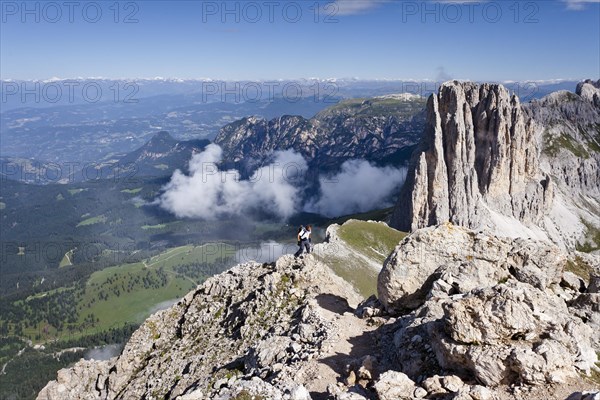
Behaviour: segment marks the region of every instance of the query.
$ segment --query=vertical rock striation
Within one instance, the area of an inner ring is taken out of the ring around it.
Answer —
[[[474,228],[493,225],[493,212],[512,217],[526,223],[538,223],[552,203],[553,187],[550,178],[539,170],[538,153],[536,146],[536,126],[534,121],[526,115],[517,97],[511,94],[502,85],[465,83],[454,81],[442,85],[438,94],[430,96],[427,106],[427,120],[425,134],[420,149],[413,158],[413,166],[391,220],[393,226],[406,231],[447,222]]]

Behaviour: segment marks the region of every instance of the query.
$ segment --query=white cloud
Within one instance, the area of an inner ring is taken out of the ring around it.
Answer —
[[[235,254],[235,263],[246,263],[251,261],[255,261],[261,263],[268,263],[276,261],[277,259],[286,254],[290,254],[294,253],[299,249],[295,242],[293,243],[284,244],[272,241],[262,242],[259,246],[253,247],[247,247],[237,250]]]
[[[405,179],[406,170],[389,167],[377,167],[364,160],[352,160],[344,162],[339,173],[328,177],[318,176],[320,190],[319,195],[303,205],[303,192],[306,188],[307,163],[301,155],[290,150],[275,152],[272,163],[259,169],[248,180],[242,180],[239,173],[234,170],[219,171],[218,166],[222,159],[222,148],[212,143],[203,152],[193,156],[189,164],[189,174],[185,174],[179,170],[175,171],[169,183],[163,187],[164,191],[154,203],[182,218],[199,218],[209,220],[216,220],[223,216],[233,215],[250,216],[256,211],[268,212],[277,217],[286,219],[301,211],[315,212],[331,217],[372,210],[390,205],[391,195],[398,190]]]
[[[119,344],[112,344],[88,350],[84,355],[84,359],[88,360],[92,360],[101,361],[108,360],[113,357],[120,356],[123,346]]]
[[[214,220],[224,215],[246,215],[255,210],[268,211],[281,218],[287,218],[298,211],[296,201],[300,194],[297,182],[300,176],[307,167],[305,160],[298,154],[291,151],[276,152],[273,163],[260,169],[248,180],[242,180],[239,173],[234,170],[220,171],[217,166],[222,158],[222,150],[218,145],[210,144],[203,152],[193,156],[189,165],[190,174],[186,175],[179,170],[175,171],[169,183],[163,188],[164,192],[156,201],[160,206],[178,216]]]
[[[389,2],[389,0],[335,0],[337,15],[350,15],[361,14],[379,6],[380,5]],[[566,6],[567,10],[584,10],[588,4],[599,4],[600,0],[561,0]],[[486,3],[491,0],[427,0],[434,3],[458,4],[481,3]]]
[[[350,160],[343,164],[339,173],[329,178],[320,177],[320,198],[308,204],[306,210],[312,212],[316,212],[330,217],[334,217],[359,212],[364,212],[389,205],[390,196],[399,189],[406,176],[406,169],[398,169],[390,167],[379,168],[364,160]]]
[[[334,4],[335,8],[335,15],[354,15],[364,13],[379,6],[380,5],[387,2],[389,0],[335,0]],[[330,9],[325,11],[332,11]]]
[[[561,0],[566,4],[566,8],[569,10],[581,10],[585,9],[586,4],[593,4],[591,3],[599,4],[600,0]]]

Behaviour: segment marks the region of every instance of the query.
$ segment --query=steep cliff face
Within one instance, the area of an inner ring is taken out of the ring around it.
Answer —
[[[405,230],[412,230],[449,221],[461,225],[473,227],[491,223],[491,218],[488,207],[524,221],[537,222],[552,200],[552,184],[549,177],[539,171],[535,137],[535,127],[525,117],[518,99],[500,85],[463,83],[451,82],[443,85],[438,95],[430,97],[427,108],[427,123],[422,148],[416,159],[416,165],[412,172],[408,188],[393,217],[393,224]]]
[[[539,101],[524,105],[502,85],[465,83],[453,81],[442,85],[437,95],[432,95],[428,101],[425,133],[419,148],[413,156],[412,167],[391,220],[391,225],[401,230],[413,230],[447,221],[471,228],[488,228],[502,235],[548,238],[567,247],[574,247],[585,231],[579,219],[581,215],[596,225],[600,216],[597,200],[599,187],[600,145],[599,128],[600,109],[596,107],[598,88],[589,82],[579,85],[577,94],[565,92],[554,93]],[[574,224],[575,228],[569,230],[566,224]]]
[[[225,126],[214,141],[223,148],[225,161],[238,162],[250,160],[261,162],[274,151],[292,149],[300,153],[313,165],[328,167],[338,166],[347,159],[356,158],[383,161],[388,157],[406,159],[419,140],[423,128],[425,99],[419,96],[400,95],[369,99],[359,99],[344,101],[321,112],[311,119],[286,115],[269,121],[255,117],[248,117]]]

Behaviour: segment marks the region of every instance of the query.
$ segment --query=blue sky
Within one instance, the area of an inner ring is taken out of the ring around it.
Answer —
[[[61,2],[16,2],[3,0],[0,41],[0,78],[29,79],[91,77],[127,78],[156,77],[235,79],[262,79],[354,77],[369,79],[405,79],[540,80],[562,78],[600,78],[600,0],[514,1],[388,1],[384,0],[290,1],[142,1],[102,2],[75,1],[71,7]]]

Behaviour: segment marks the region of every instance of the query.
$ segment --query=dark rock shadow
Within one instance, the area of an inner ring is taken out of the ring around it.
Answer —
[[[319,306],[330,311],[341,315],[347,312],[352,312],[354,311],[349,305],[346,299],[340,296],[332,294],[319,294],[316,298],[317,302]]]
[[[580,400],[583,394],[581,393],[583,392],[576,392],[572,394],[565,400]]]
[[[317,392],[310,392],[310,395],[313,400],[328,400],[332,397],[326,392],[321,393]]]

